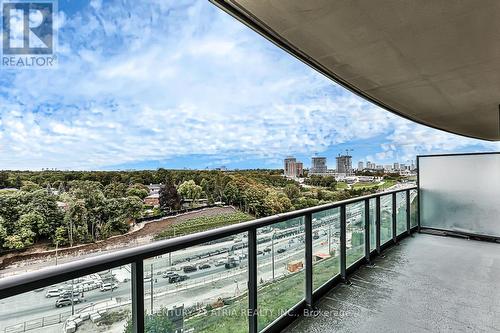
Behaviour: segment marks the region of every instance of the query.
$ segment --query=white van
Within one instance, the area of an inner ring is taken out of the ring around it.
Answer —
[[[59,289],[51,289],[46,292],[46,297],[48,298],[55,297],[59,297],[61,292],[60,291]]]

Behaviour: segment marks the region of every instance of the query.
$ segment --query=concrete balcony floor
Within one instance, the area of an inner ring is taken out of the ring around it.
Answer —
[[[424,234],[417,234],[412,238],[407,238],[384,252],[385,257],[376,258],[374,267],[363,266],[350,278],[352,285],[340,285],[327,294],[317,305],[321,314],[316,317],[301,317],[285,330],[285,332],[408,332],[500,332],[500,244]]]

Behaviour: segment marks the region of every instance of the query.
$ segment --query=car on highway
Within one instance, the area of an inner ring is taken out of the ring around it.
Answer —
[[[172,271],[167,271],[161,276],[164,278],[170,278],[172,276],[178,275],[178,274]]]
[[[115,283],[105,283],[101,285],[100,290],[101,292],[110,291],[118,288],[118,285]]]
[[[189,279],[189,277],[185,275],[176,275],[169,278],[168,283],[176,283],[184,281],[188,279]]]
[[[71,298],[64,297],[58,299],[55,304],[56,308],[58,308],[71,305],[72,303],[73,302],[73,304],[77,304],[81,302],[81,299],[77,297],[73,298],[73,300],[72,302]]]
[[[264,251],[265,253],[270,252],[271,252],[271,248],[268,247],[264,249]]]
[[[46,297],[48,298],[55,297],[59,297],[61,293],[61,290],[57,289],[49,289],[46,293]]]
[[[223,260],[219,260],[213,264],[217,267],[223,266],[225,265],[225,261]]]
[[[196,266],[188,265],[189,266],[184,266],[183,269],[184,273],[188,273],[197,271],[197,270]]]
[[[286,249],[282,248],[281,248],[277,250],[277,253],[281,254],[282,253],[286,252]]]
[[[257,255],[262,255],[264,252],[260,250],[258,250],[257,253]]]
[[[152,278],[150,276],[146,276],[145,278],[144,276],[144,283],[148,283],[151,282]]]
[[[211,268],[211,265],[206,263],[204,264],[202,264],[198,266],[198,269],[202,270]]]
[[[80,294],[79,291],[75,290],[74,289],[72,293],[71,291],[72,290],[65,290],[61,292],[59,296],[61,298],[70,298],[72,296],[71,293],[74,296],[78,296]]]

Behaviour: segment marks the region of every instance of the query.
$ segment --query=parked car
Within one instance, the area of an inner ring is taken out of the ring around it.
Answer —
[[[101,292],[113,290],[118,288],[118,285],[115,283],[104,283],[100,288],[100,290]]]
[[[56,301],[55,306],[58,308],[71,305],[72,303],[72,302],[71,298],[63,297],[65,298],[60,298]],[[76,304],[81,302],[81,299],[77,297],[76,297],[74,298],[73,299],[73,304]]]
[[[46,297],[48,298],[55,297],[59,297],[61,293],[62,292],[58,289],[49,289],[46,293]]]
[[[194,266],[188,265],[190,266],[184,266],[183,269],[184,273],[187,273],[197,271],[197,268]]]
[[[201,265],[200,266],[199,264],[198,269],[202,270],[206,269],[211,268],[211,265],[206,263]]]
[[[188,279],[189,279],[189,277],[185,275],[177,275],[170,277],[168,281],[170,283],[176,283],[184,281]]]

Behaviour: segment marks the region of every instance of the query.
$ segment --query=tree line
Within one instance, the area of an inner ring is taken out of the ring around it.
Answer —
[[[115,234],[120,234],[128,231],[130,221],[140,216],[143,207],[142,198],[149,193],[147,187],[141,184],[134,184],[129,186],[115,182],[105,186],[98,182],[85,180],[77,180],[69,182],[53,191],[52,187],[43,188],[30,181],[25,181],[17,191],[7,190],[0,191],[0,247],[6,249],[20,249],[30,246],[37,242],[49,242],[54,245],[72,245],[78,243],[93,242],[104,239]]]

